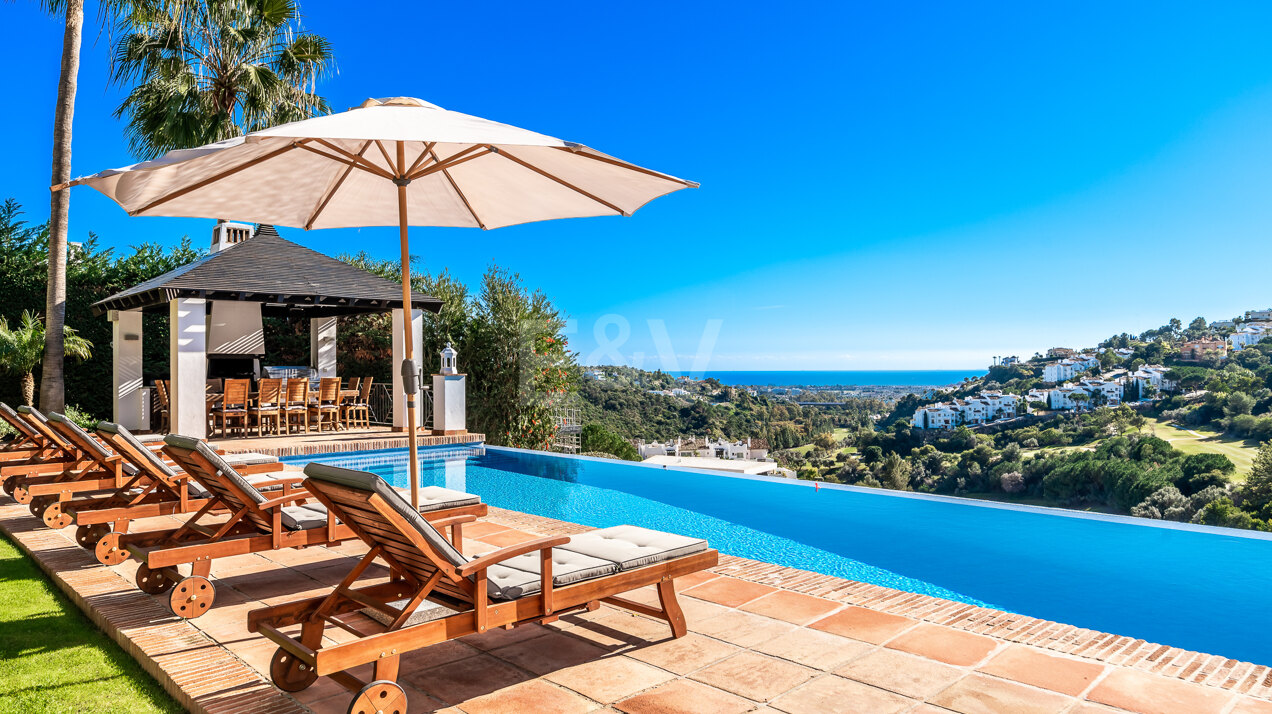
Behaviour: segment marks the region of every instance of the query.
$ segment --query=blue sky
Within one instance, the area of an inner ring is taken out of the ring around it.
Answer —
[[[579,219],[483,231],[412,228],[413,250],[431,271],[446,267],[471,284],[494,260],[548,293],[575,321],[572,342],[585,362],[623,360],[650,368],[767,369],[976,368],[993,356],[1092,343],[1112,333],[1157,327],[1172,317],[1217,319],[1272,305],[1266,266],[1272,247],[1272,5],[1265,3],[829,3],[447,4],[364,0],[352,14],[347,3],[302,1],[306,27],[333,40],[339,71],[321,87],[335,109],[349,108],[369,96],[416,95],[445,107],[552,134],[703,185],[653,202],[631,218]],[[60,48],[61,26],[25,0],[0,6],[8,31],[0,50],[10,143],[0,196],[20,199],[32,221],[46,219],[52,113]],[[94,20],[87,26],[75,127],[74,174],[132,163],[115,109],[121,92],[107,83],[109,40]],[[121,250],[144,241],[208,240],[210,221],[128,217],[104,197],[81,187],[72,196],[72,241],[92,231]],[[332,255],[360,247],[385,258],[396,254],[396,229],[281,232]]]

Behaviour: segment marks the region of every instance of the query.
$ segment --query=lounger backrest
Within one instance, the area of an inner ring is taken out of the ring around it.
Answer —
[[[169,466],[122,425],[103,421],[98,424],[97,431],[115,450],[136,466],[144,470],[153,478],[170,482],[178,477],[177,472]]]
[[[95,458],[101,465],[105,466],[107,461],[112,455],[107,450],[80,427],[64,415],[54,412],[49,415],[50,424],[63,437],[76,447]]]
[[[28,425],[44,439],[59,448],[67,450],[71,448],[68,442],[50,428],[48,420],[43,413],[33,407],[25,406],[20,406],[17,411],[25,418]]]
[[[436,569],[436,564],[429,562],[436,556],[422,551],[402,533],[403,527],[412,529],[425,540],[435,553],[454,569],[470,561],[450,543],[434,526],[421,516],[401,494],[376,474],[311,462],[304,470],[308,490],[322,498],[337,517],[357,530],[369,544],[382,546],[397,563],[421,580],[426,580]],[[372,495],[378,495],[400,518],[401,524],[386,519],[367,504]],[[360,498],[352,501],[348,497],[329,488],[329,484],[358,492]]]
[[[165,451],[182,469],[233,510],[246,509],[245,518],[265,532],[273,532],[272,518],[258,507],[267,499],[207,445],[205,441],[195,438],[171,434],[165,437]]]
[[[36,433],[24,419],[7,404],[0,402],[0,417],[25,437],[30,440],[40,441],[39,437]]]

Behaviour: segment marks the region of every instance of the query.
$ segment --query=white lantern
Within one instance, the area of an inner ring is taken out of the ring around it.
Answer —
[[[441,365],[440,374],[447,375],[451,375],[458,374],[456,358],[457,358],[457,351],[448,343],[441,353]]]

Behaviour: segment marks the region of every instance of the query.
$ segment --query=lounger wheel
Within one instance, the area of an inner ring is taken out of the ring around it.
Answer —
[[[105,535],[110,532],[109,526],[105,524],[94,524],[92,525],[82,525],[77,527],[75,533],[75,541],[82,547],[89,550],[93,550],[100,539]]]
[[[62,529],[72,524],[74,519],[71,515],[65,512],[62,502],[58,501],[48,505],[44,510],[41,517],[45,524],[50,528],[57,530]]]
[[[309,687],[316,681],[318,676],[314,667],[304,662],[288,651],[280,647],[271,658],[270,671],[272,680],[279,689],[292,693],[299,692]]]
[[[42,518],[45,511],[48,507],[57,502],[56,496],[46,495],[33,497],[30,501],[29,506],[30,511],[36,518]]]
[[[354,698],[348,710],[348,714],[406,714],[407,704],[405,692],[399,685],[394,682],[386,680],[377,680],[363,687]]]
[[[207,578],[200,576],[191,576],[183,579],[173,589],[169,597],[169,606],[174,615],[187,619],[191,619],[201,616],[211,608],[215,599],[215,587]]]
[[[135,583],[140,590],[146,593],[156,595],[166,592],[174,587],[175,582],[165,574],[164,570],[152,570],[146,563],[139,566],[135,579]]]
[[[120,546],[121,533],[112,531],[107,533],[98,540],[94,548],[95,555],[98,561],[105,565],[115,565],[123,562],[129,558],[129,552]]]
[[[32,501],[32,497],[29,492],[28,489],[22,486],[17,486],[12,493],[13,498],[20,504],[30,504]]]
[[[8,478],[3,481],[3,491],[10,496],[14,495],[14,491],[16,487],[16,478]]]

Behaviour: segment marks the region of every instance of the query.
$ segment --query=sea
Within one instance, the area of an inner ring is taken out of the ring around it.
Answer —
[[[958,383],[968,378],[985,376],[986,370],[860,370],[752,371],[708,371],[702,373],[684,372],[671,372],[676,376],[689,376],[697,379],[714,378],[726,385],[740,385],[786,387],[794,386],[817,387],[848,386],[944,386]]]

